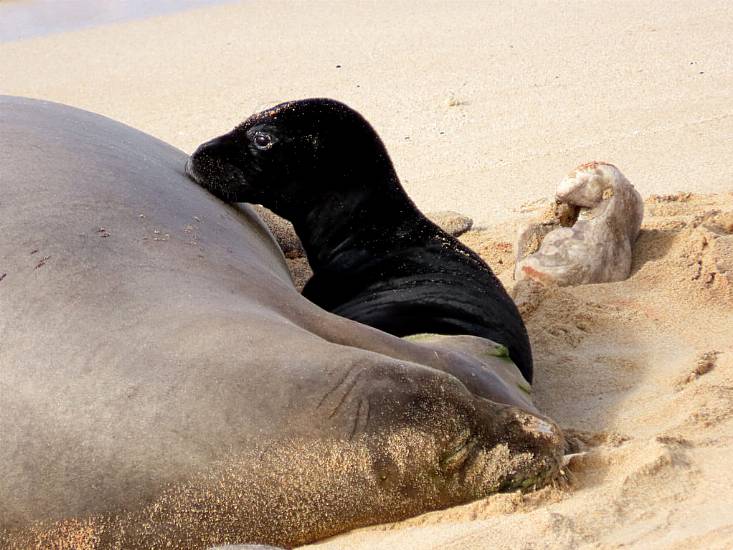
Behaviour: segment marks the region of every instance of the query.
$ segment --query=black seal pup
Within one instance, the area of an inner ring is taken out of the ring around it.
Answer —
[[[302,292],[305,297],[328,311],[399,336],[428,333],[473,335],[488,338],[506,347],[510,358],[530,383],[532,379],[532,355],[526,329],[516,307],[497,278],[478,255],[431,222],[417,208],[402,188],[385,147],[373,128],[360,114],[342,103],[328,99],[309,99],[284,103],[252,116],[232,131],[199,146],[187,163],[186,171],[192,179],[225,201],[261,204],[293,223],[314,273]]]

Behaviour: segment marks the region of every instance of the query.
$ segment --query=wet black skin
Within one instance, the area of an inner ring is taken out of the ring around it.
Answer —
[[[231,132],[198,146],[185,168],[192,179],[225,201],[261,204],[293,223],[314,273],[303,290],[304,296],[324,309],[398,336],[421,333],[464,334],[486,337],[507,347],[510,356],[527,380],[532,381],[532,355],[527,333],[517,308],[489,267],[470,249],[426,219],[409,198],[400,183],[383,143],[367,121],[348,106],[326,98],[288,102],[252,116]]]

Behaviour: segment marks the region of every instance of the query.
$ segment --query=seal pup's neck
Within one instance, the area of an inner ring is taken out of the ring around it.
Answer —
[[[333,190],[324,193],[315,200],[297,204],[285,202],[270,207],[274,212],[290,221],[302,243],[310,264],[314,271],[338,266],[340,271],[349,271],[350,265],[349,257],[360,264],[374,243],[382,249],[391,241],[396,242],[402,239],[419,224],[427,222],[404,190],[391,164],[388,160],[386,165],[373,166],[369,169],[337,176],[324,187]]]

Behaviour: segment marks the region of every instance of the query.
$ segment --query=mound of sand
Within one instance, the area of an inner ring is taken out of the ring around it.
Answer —
[[[646,548],[733,548],[733,306],[733,193],[713,196],[686,194],[651,196],[645,201],[646,217],[635,250],[631,278],[622,282],[551,289],[513,281],[512,226],[486,228],[465,234],[461,239],[480,253],[512,291],[526,321],[534,349],[536,379],[533,396],[538,407],[563,425],[577,454],[571,461],[562,479],[538,492],[501,494],[457,508],[431,513],[400,523],[365,528],[310,547],[322,549],[384,549],[401,548],[446,549],[587,547],[608,548],[630,545]]]

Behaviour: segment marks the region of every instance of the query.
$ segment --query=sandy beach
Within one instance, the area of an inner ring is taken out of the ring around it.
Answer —
[[[727,2],[559,2],[234,2],[0,44],[0,93],[57,101],[101,113],[154,135],[188,152],[205,140],[227,131],[257,109],[290,99],[325,95],[346,102],[367,117],[385,142],[406,190],[423,211],[453,210],[474,218],[474,229],[461,238],[483,256],[515,298],[527,323],[535,356],[534,398],[538,408],[561,424],[578,452],[558,482],[537,492],[504,494],[398,523],[365,528],[313,546],[326,549],[639,548],[732,548],[733,540],[733,164],[728,160],[733,144],[733,12]],[[592,159],[617,164],[645,199],[645,217],[635,249],[631,276],[627,281],[563,288],[530,288],[512,281],[515,232],[522,222],[542,209],[565,172]]]

